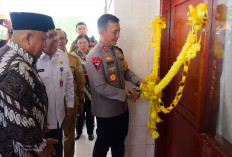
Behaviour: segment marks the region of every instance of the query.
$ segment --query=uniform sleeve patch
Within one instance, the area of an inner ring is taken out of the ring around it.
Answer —
[[[82,65],[78,65],[77,68],[79,72],[83,71]]]
[[[94,66],[96,69],[97,70],[98,70],[102,61],[102,59],[98,57],[93,57],[92,60],[92,62]]]

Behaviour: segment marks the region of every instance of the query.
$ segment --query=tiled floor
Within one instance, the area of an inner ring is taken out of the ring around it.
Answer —
[[[92,157],[93,148],[95,143],[96,137],[97,137],[96,134],[96,126],[94,132],[94,137],[95,137],[93,141],[89,141],[88,138],[86,127],[86,124],[83,129],[83,133],[79,139],[77,141],[76,139],[75,148],[75,155],[73,156],[78,157]],[[111,157],[111,152],[109,149],[109,153],[108,151],[107,157]]]

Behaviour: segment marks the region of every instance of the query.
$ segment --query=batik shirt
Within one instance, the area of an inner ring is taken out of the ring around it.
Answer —
[[[29,157],[36,156],[36,151],[42,151],[46,145],[46,141],[43,137],[43,132],[44,120],[47,114],[48,101],[46,92],[45,87],[37,73],[35,66],[36,59],[35,59],[27,52],[17,44],[10,40],[5,46],[0,49],[0,156],[7,157]]]
[[[85,99],[91,100],[91,90],[90,86],[87,72],[85,67],[86,57],[85,55],[84,57],[80,51],[74,51],[70,53],[73,54],[74,54],[79,56],[82,64],[82,68],[84,72],[85,80],[85,91],[84,89],[85,95]],[[90,52],[88,51],[87,51],[86,55]]]

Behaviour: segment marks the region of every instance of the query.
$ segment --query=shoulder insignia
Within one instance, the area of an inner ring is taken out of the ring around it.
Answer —
[[[102,59],[98,57],[93,57],[92,60],[93,65],[95,66],[96,70],[98,70],[102,61]]]
[[[105,52],[108,52],[108,48],[104,45],[102,47]]]
[[[122,49],[116,46],[115,47],[115,53],[117,49],[117,51],[121,51],[122,55],[123,53]]]
[[[118,53],[120,51],[116,48],[114,48],[115,52]]]
[[[120,53],[118,53],[118,57],[122,57],[123,55]]]

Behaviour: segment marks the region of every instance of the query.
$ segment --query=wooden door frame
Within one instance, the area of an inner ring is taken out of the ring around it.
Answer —
[[[171,38],[170,34],[171,24],[171,0],[160,0],[160,14],[161,16],[166,18],[167,20],[167,27],[166,29],[162,31],[161,49],[162,51],[161,55],[160,70],[160,75],[162,79],[168,71],[170,66],[170,60],[169,56],[170,50],[170,42]],[[203,98],[201,103],[204,103],[203,108],[201,111],[200,121],[198,126],[197,127],[197,131],[199,135],[197,140],[201,143],[203,147],[207,145],[213,149],[221,155],[226,157],[227,156],[225,152],[213,141],[204,134],[205,129],[204,124],[204,113],[206,112],[207,98]],[[162,123],[158,124],[158,129],[160,134],[160,138],[156,139],[155,146],[155,156],[158,157],[165,157],[166,155],[166,147],[165,149],[167,139],[166,138],[166,128],[165,120],[167,119],[167,115],[161,114],[161,118],[165,121]],[[205,53],[210,51],[211,34],[213,21],[212,19],[215,15],[213,13],[213,5],[215,5],[214,0],[203,0],[204,3],[209,4],[208,6],[209,18],[207,21],[206,34],[203,38],[204,38],[205,45],[204,49]],[[203,90],[202,94],[206,96],[207,90],[209,88],[207,82],[208,74],[206,73],[204,77],[204,81],[205,85],[202,90]],[[166,88],[164,91],[163,100],[166,105],[168,102],[168,91]],[[164,60],[165,58],[165,62],[162,62],[162,58]]]
[[[170,33],[171,15],[171,0],[160,0],[160,14],[161,16],[166,18],[167,20],[166,25],[167,25],[166,29],[162,30],[161,49],[162,51],[160,60],[162,60],[162,58],[166,58],[166,62],[160,62],[160,75],[162,79],[166,74],[168,72],[169,66],[170,61],[169,60],[170,44]],[[155,146],[155,156],[158,157],[165,157],[166,153],[165,155],[166,135],[165,137],[166,131],[166,123],[164,122],[165,123],[159,123],[158,126],[159,133],[160,135],[158,139],[156,139]],[[167,104],[168,103],[167,98],[168,92],[167,87],[164,91],[164,97],[163,95],[164,103]],[[162,114],[161,113],[161,118],[165,121],[166,119],[166,115]]]

